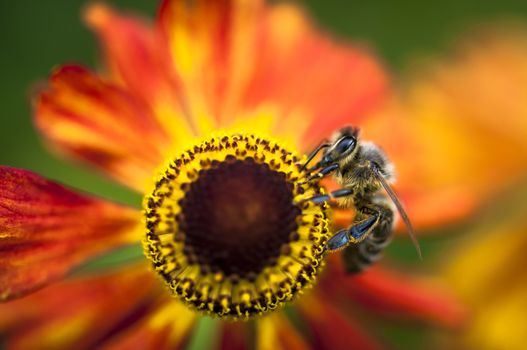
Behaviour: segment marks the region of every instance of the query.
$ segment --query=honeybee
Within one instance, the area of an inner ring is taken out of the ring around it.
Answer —
[[[327,241],[326,248],[329,252],[344,249],[343,254],[344,264],[348,273],[356,273],[362,271],[380,258],[384,249],[391,240],[394,224],[394,213],[397,209],[405,225],[421,259],[421,251],[411,223],[401,203],[390,185],[394,178],[394,169],[392,164],[381,149],[376,145],[370,142],[359,142],[359,129],[352,127],[345,127],[336,132],[329,140],[321,143],[309,156],[302,168],[310,174],[308,181],[319,180],[328,175],[332,175],[334,179],[343,187],[327,194],[318,195],[305,200],[320,203],[336,199],[341,206],[346,207],[353,206],[356,210],[356,215],[351,226],[336,233]],[[306,170],[307,165],[323,150],[322,158],[313,166]]]

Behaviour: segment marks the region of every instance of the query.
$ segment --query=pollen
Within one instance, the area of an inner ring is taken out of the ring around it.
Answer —
[[[303,170],[300,157],[284,148],[278,142],[251,135],[238,134],[212,138],[195,146],[178,157],[169,161],[159,176],[151,193],[144,197],[144,212],[146,227],[144,250],[154,269],[163,279],[172,293],[193,309],[218,317],[236,319],[246,319],[269,312],[289,302],[312,285],[322,266],[322,260],[329,235],[328,226],[328,207],[327,203],[317,204],[300,199],[324,193],[318,183],[307,181],[308,176]]]

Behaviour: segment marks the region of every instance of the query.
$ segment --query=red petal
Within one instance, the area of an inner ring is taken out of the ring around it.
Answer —
[[[244,350],[249,349],[248,345],[247,334],[248,331],[245,323],[235,322],[237,323],[225,322],[222,325],[222,330],[220,343],[218,349],[225,350]]]
[[[164,295],[160,299],[155,307],[139,322],[122,333],[113,338],[100,349],[107,350],[123,350],[150,349],[163,350],[184,349],[191,330],[195,323],[197,314],[186,306],[173,299],[169,298]]]
[[[259,23],[262,10],[261,1],[222,0],[218,1],[203,0],[192,2],[165,0],[160,8],[159,27],[169,49],[173,67],[184,84],[194,116],[198,115],[204,107],[207,113],[219,120],[231,119],[235,117],[240,97],[240,89],[242,89],[253,66],[253,58],[257,53],[256,48],[255,31]]]
[[[336,264],[332,264],[335,269],[329,277],[335,283],[327,283],[324,290],[330,295],[337,296],[340,291],[344,293],[346,298],[351,298],[363,307],[385,315],[391,315],[397,318],[418,318],[444,326],[453,327],[459,327],[466,318],[466,310],[448,289],[439,282],[432,279],[418,278],[395,273],[377,266],[373,266],[368,270],[356,276],[351,277],[340,270],[337,272]]]
[[[246,91],[243,103],[247,106],[255,106],[262,103],[275,104],[284,109],[285,115],[300,113],[305,118],[297,120],[297,126],[290,125],[297,132],[302,125],[310,124],[304,135],[303,145],[314,145],[337,129],[347,124],[356,124],[369,112],[384,102],[388,89],[387,76],[377,60],[363,48],[356,46],[337,44],[328,37],[318,33],[300,10],[290,5],[280,5],[269,10],[264,22],[265,29],[258,48],[254,70]],[[288,124],[288,120],[281,120],[278,129]]]
[[[136,231],[140,222],[140,212],[77,193],[28,171],[6,167],[0,167],[0,300],[7,300],[21,296],[62,277],[75,266],[91,256],[127,243],[135,242],[139,238]]]
[[[191,126],[183,111],[184,98],[179,81],[172,73],[167,49],[157,32],[143,20],[128,15],[120,15],[107,6],[99,3],[89,5],[85,13],[85,20],[98,35],[104,50],[106,60],[111,69],[113,77],[120,81],[139,99],[149,105],[158,121],[162,124],[167,133],[170,133],[175,143],[182,142],[181,138],[196,131],[196,125]]]
[[[120,15],[104,4],[96,3],[88,6],[85,12],[85,19],[87,23],[98,35],[104,51],[106,60],[114,75],[140,96],[146,99],[155,98],[160,84],[166,83],[163,73],[162,57],[155,33],[151,26],[138,18]]]
[[[0,328],[5,334],[7,341],[7,349],[85,349],[92,348],[105,338],[132,322],[156,289],[157,284],[151,272],[141,268],[135,267],[124,271],[115,272],[102,276],[81,278],[61,283],[33,294],[25,298],[0,305]]]
[[[348,349],[352,348],[361,349],[380,349],[383,347],[377,341],[365,333],[357,323],[345,316],[336,308],[332,305],[331,300],[321,299],[313,295],[306,295],[301,298],[298,304],[299,310],[305,318],[309,326],[314,337],[314,348],[319,349]]]
[[[170,145],[170,141],[160,125],[156,120],[148,106],[118,86],[104,82],[91,72],[79,66],[65,66],[56,70],[50,80],[50,87],[40,93],[37,97],[35,110],[37,126],[51,144],[62,153],[90,164],[105,172],[129,186],[141,191],[145,189],[156,169],[163,161]]]
[[[387,77],[376,60],[360,48],[334,44],[328,37],[317,33],[301,11],[292,5],[264,6],[258,1],[250,2],[236,0],[184,2],[165,0],[160,13],[160,28],[170,48],[174,68],[182,78],[191,101],[198,101],[208,107],[207,113],[214,115],[220,122],[222,127],[231,127],[245,117],[253,116],[261,111],[272,119],[273,136],[299,141],[305,136],[304,145],[314,144],[337,128],[345,124],[358,121],[363,115],[379,105],[384,100],[387,90]]]

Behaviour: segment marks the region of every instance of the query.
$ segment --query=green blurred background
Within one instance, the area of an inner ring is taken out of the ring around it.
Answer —
[[[87,0],[58,0],[36,1],[0,1],[0,164],[29,169],[74,187],[136,206],[140,204],[140,196],[93,173],[55,158],[46,151],[32,126],[30,100],[32,86],[43,80],[54,66],[68,62],[78,62],[92,67],[98,65],[98,48],[93,36],[80,21],[80,13]],[[396,76],[408,69],[415,59],[445,52],[453,38],[474,26],[490,22],[527,20],[527,1],[511,1],[453,0],[429,2],[415,0],[393,1],[323,1],[310,0],[304,3],[323,29],[342,39],[352,39],[368,43]],[[383,330],[384,336],[391,339],[402,349],[423,347],[427,334],[419,327],[408,329],[386,323]],[[115,7],[141,13],[152,18],[156,11],[157,1],[137,0],[110,1]],[[387,254],[403,263],[417,262],[410,240],[400,240],[390,246]],[[206,346],[202,341],[212,341],[214,337],[202,337],[213,330],[215,322],[205,318],[201,323],[190,347],[198,349]],[[450,238],[453,234],[421,239],[425,256],[430,256]],[[103,260],[102,265],[134,258],[140,255],[140,247],[133,247]]]

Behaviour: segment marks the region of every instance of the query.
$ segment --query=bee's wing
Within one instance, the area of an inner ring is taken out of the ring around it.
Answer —
[[[408,233],[415,247],[420,259],[422,260],[422,255],[420,246],[418,241],[415,235],[415,232],[408,216],[396,194],[383,176],[380,172],[378,166],[373,166],[372,168],[375,175],[377,179],[381,184],[384,189],[390,198],[397,208],[400,215],[408,230]]]

